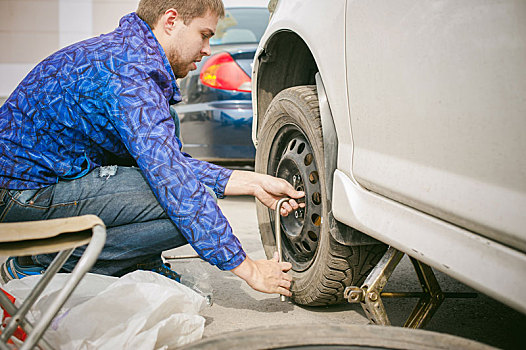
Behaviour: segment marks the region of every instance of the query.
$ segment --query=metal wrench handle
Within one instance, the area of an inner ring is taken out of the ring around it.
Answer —
[[[275,215],[275,236],[277,248],[279,262],[282,262],[282,255],[281,234],[281,216],[280,212],[282,204],[286,201],[290,200],[290,198],[283,198],[278,201],[278,202],[276,206]],[[286,296],[282,295],[281,294],[280,299],[282,302],[286,301]]]

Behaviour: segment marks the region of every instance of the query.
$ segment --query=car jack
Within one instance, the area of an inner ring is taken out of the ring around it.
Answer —
[[[378,325],[391,325],[381,298],[419,298],[419,301],[408,318],[403,327],[410,328],[422,328],[426,326],[438,308],[446,297],[453,298],[473,298],[477,296],[477,293],[443,293],[431,268],[430,267],[411,257],[410,258],[421,285],[423,292],[382,292],[382,291],[391,275],[403,257],[404,253],[390,246],[384,255],[368,276],[361,287],[353,286],[347,287],[344,292],[344,297],[351,303],[360,303],[367,317],[371,323]]]

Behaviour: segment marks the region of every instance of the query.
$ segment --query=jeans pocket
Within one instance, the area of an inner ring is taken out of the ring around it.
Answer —
[[[13,197],[13,200],[24,207],[43,209],[48,209],[51,205],[53,194],[53,186],[49,186],[44,188],[33,190],[22,190],[17,198]]]
[[[38,190],[38,191],[33,197],[31,201],[33,206],[49,208],[51,206],[53,197],[54,195],[54,186],[49,186]]]

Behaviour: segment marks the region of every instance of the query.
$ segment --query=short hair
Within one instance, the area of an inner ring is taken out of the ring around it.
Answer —
[[[195,18],[205,16],[209,10],[212,14],[216,14],[220,18],[224,17],[225,12],[222,0],[141,0],[135,13],[153,29],[161,17],[168,9],[172,8],[176,9],[186,25]]]

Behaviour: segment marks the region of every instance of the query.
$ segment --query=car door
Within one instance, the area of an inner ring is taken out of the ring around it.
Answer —
[[[526,2],[519,0],[494,1],[486,0],[406,0],[398,1],[366,0],[348,1],[346,9],[346,75],[353,142],[352,171],[357,181],[365,188],[439,218],[526,252],[525,212],[526,202]]]

